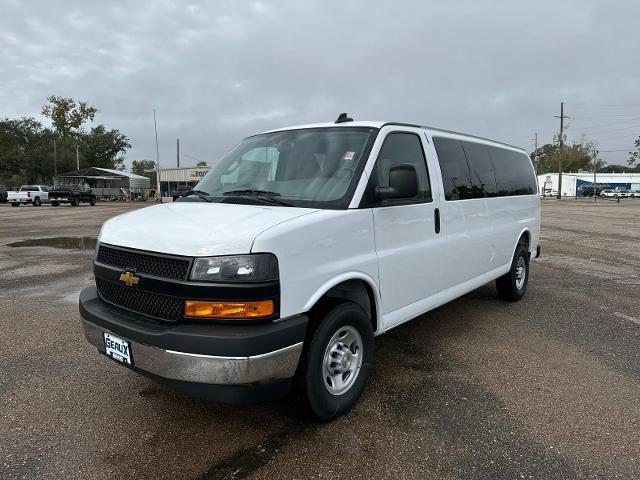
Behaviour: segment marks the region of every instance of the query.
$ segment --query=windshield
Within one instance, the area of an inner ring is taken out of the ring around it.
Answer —
[[[280,205],[304,206],[322,208],[346,208],[354,191],[364,163],[377,129],[357,127],[334,127],[283,131],[257,135],[244,140],[216,164],[194,189],[207,195],[214,201],[253,202],[260,199],[277,199]]]

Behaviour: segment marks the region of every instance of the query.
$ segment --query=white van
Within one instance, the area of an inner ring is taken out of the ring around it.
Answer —
[[[508,301],[520,300],[527,289],[530,258],[539,255],[540,212],[538,190],[532,163],[524,150],[490,140],[418,125],[377,122],[354,122],[343,114],[336,123],[309,125],[276,130],[246,138],[211,169],[190,194],[176,202],[149,207],[109,219],[100,232],[94,265],[96,286],[84,289],[79,299],[85,338],[105,355],[138,372],[194,395],[226,402],[249,402],[285,395],[295,383],[301,387],[314,414],[329,420],[349,410],[361,395],[374,362],[374,337],[496,279],[498,295]]]

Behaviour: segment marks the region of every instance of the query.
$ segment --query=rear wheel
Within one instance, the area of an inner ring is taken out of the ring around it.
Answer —
[[[78,198],[75,197],[71,199],[71,206],[75,207],[79,206],[79,202]]]
[[[528,284],[529,272],[529,253],[524,245],[520,244],[516,248],[510,271],[506,274],[496,280],[496,286],[500,297],[505,300],[510,301],[518,301],[524,296]]]
[[[304,375],[304,386],[307,400],[314,414],[322,420],[329,420],[344,414],[352,408],[364,390],[370,371],[374,353],[374,337],[370,318],[359,305],[349,302],[345,302],[334,307],[322,319],[313,335],[306,353]]]
[[[41,201],[39,197],[35,197],[33,201],[33,206],[39,207],[40,205],[41,207]]]
[[[12,207],[18,207],[20,204],[16,202],[13,202],[11,203]]]
[[[93,206],[97,205],[96,204],[96,198],[94,197],[92,197],[90,201],[90,205]]]
[[[58,207],[59,205],[59,203],[57,202],[52,202],[51,205],[53,207]]]

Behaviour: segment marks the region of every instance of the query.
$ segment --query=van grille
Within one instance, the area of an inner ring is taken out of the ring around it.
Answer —
[[[188,274],[191,261],[183,258],[177,258],[167,257],[144,253],[140,253],[108,247],[104,245],[100,245],[98,251],[97,261],[103,264],[113,266],[122,269],[130,269],[138,273],[145,273],[151,275],[181,280],[185,280]]]
[[[183,300],[178,298],[154,293],[138,289],[112,283],[100,278],[96,278],[96,285],[99,295],[106,301],[115,305],[141,314],[168,321],[179,321],[183,315]]]

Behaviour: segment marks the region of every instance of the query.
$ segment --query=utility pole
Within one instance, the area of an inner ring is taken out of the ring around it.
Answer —
[[[180,142],[178,137],[176,140],[177,164],[177,168],[180,168]]]
[[[594,172],[593,185],[594,203],[597,202],[597,189],[596,185],[597,165],[597,157],[598,151],[594,148],[593,154]]]
[[[56,140],[55,137],[53,141],[54,157],[54,178],[57,177],[57,151]]]
[[[536,131],[534,134],[534,154],[535,170],[536,175],[537,177],[539,168],[538,164],[539,160],[539,156],[537,152],[538,148],[538,135]]]
[[[80,170],[79,155],[79,146],[80,145],[76,144],[76,154],[77,170]]]
[[[156,150],[156,201],[159,200],[162,204],[162,198],[160,190],[160,171],[159,154],[158,137],[157,130],[156,115],[156,111],[157,110],[153,109],[154,125],[155,132]]]
[[[564,138],[564,119],[569,117],[564,117],[563,108],[564,104],[565,103],[561,102],[560,111],[560,116],[554,118],[560,118],[560,124],[559,145],[560,149],[559,153],[558,168],[558,192],[557,197],[560,201],[562,194],[562,162],[563,158]]]

